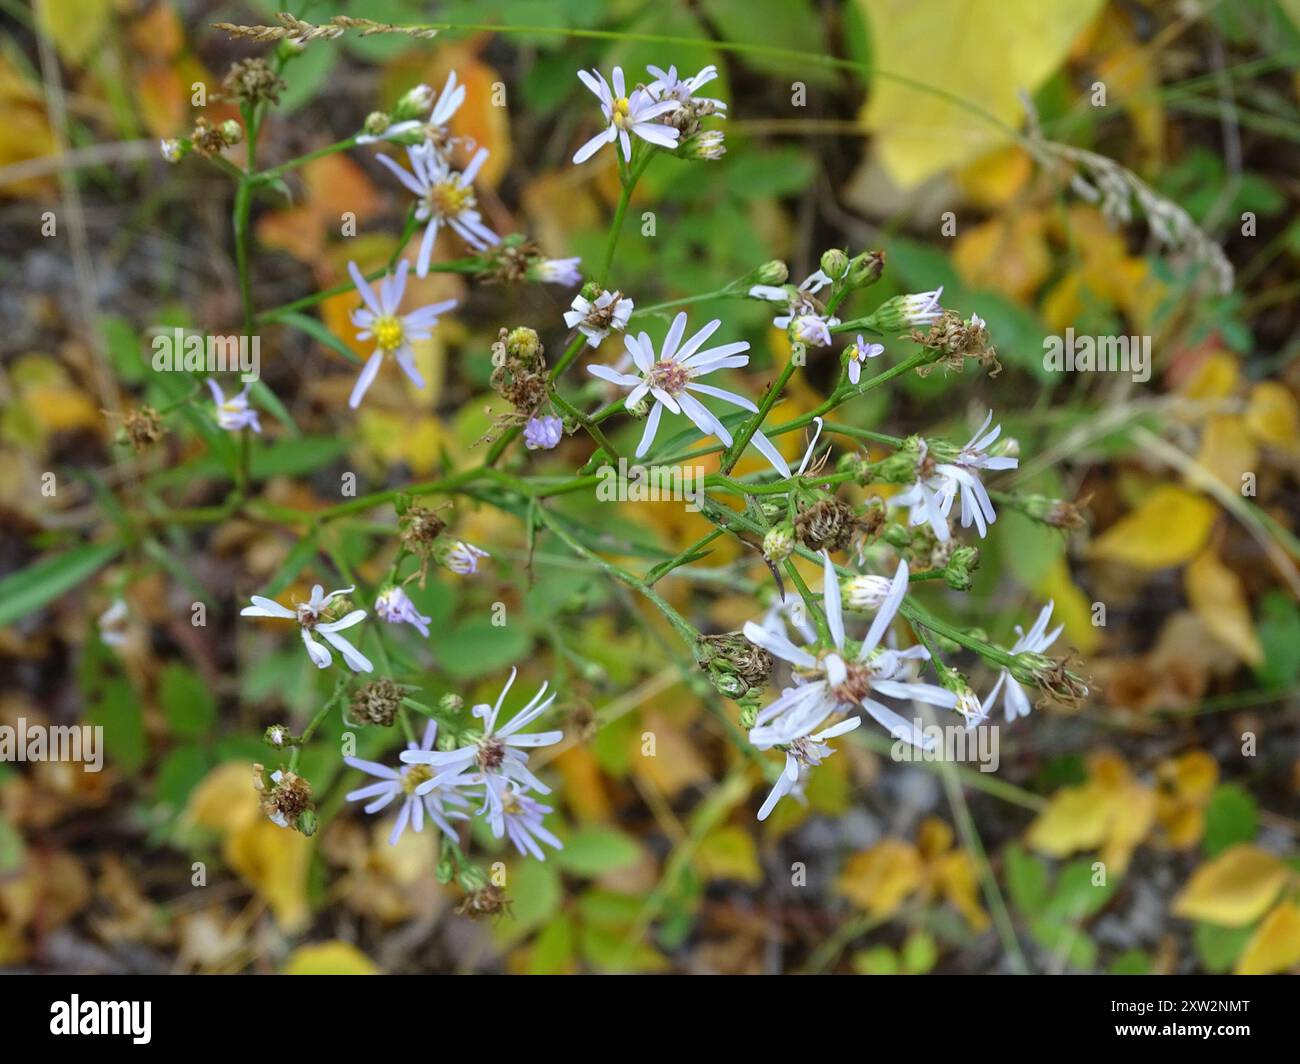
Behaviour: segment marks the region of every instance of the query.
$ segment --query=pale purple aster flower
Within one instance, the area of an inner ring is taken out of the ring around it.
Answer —
[[[1018,458],[1009,456],[992,456],[986,452],[1000,435],[1001,427],[997,426],[986,433],[992,418],[991,410],[979,429],[951,461],[935,463],[931,474],[890,500],[892,505],[912,507],[908,522],[915,525],[928,521],[940,541],[949,540],[948,516],[959,493],[961,500],[961,524],[964,528],[974,524],[981,539],[986,535],[988,526],[997,519],[991,500],[978,475],[980,470],[998,471],[1018,467]]]
[[[788,330],[793,341],[809,346],[824,347],[832,343],[831,327],[839,323],[839,319],[810,313],[799,315],[787,320]]]
[[[1042,654],[1057,640],[1064,626],[1060,625],[1048,632],[1046,627],[1050,622],[1054,606],[1054,600],[1043,607],[1028,634],[1018,625],[1014,627],[1019,637],[1010,649],[1011,654],[1029,653]],[[1002,669],[996,683],[983,703],[989,712],[996,706],[999,694],[1004,694],[1004,705],[1007,722],[1011,722],[1020,716],[1028,716],[1033,708],[1023,688],[1007,669]]]
[[[448,569],[460,575],[472,575],[477,573],[479,559],[489,557],[489,552],[462,541],[456,541],[448,552],[444,563]]]
[[[534,280],[544,283],[552,283],[570,287],[581,283],[582,277],[579,268],[581,261],[580,256],[555,259],[543,259],[533,264],[529,269],[529,276]]]
[[[544,816],[553,811],[553,807],[541,803],[526,793],[518,783],[493,774],[485,774],[483,781],[485,789],[485,804],[478,812],[487,814],[489,826],[495,837],[508,837],[521,856],[531,856],[540,861],[545,861],[545,854],[538,842],[543,842],[555,849],[563,849],[563,842],[544,826]]]
[[[408,171],[386,156],[380,154],[379,159],[419,201],[415,215],[418,221],[427,223],[417,258],[417,276],[427,276],[435,240],[441,226],[446,223],[472,250],[480,251],[500,242],[500,238],[484,224],[478,211],[473,182],[488,155],[487,149],[481,147],[462,173],[453,171],[448,161],[426,144],[407,148],[412,170]]]
[[[865,360],[880,356],[884,351],[884,345],[877,343],[865,343],[863,336],[859,334],[855,344],[846,351],[849,359],[848,366],[848,377],[851,383],[855,385],[859,383],[862,366]]]
[[[501,776],[544,795],[551,790],[527,768],[528,749],[553,745],[564,737],[560,730],[520,734],[520,730],[530,724],[548,710],[557,695],[553,692],[547,697],[548,683],[544,683],[527,705],[499,728],[497,722],[501,707],[517,676],[517,669],[513,669],[494,706],[480,704],[473,707],[472,714],[485,722],[482,735],[470,744],[451,751],[405,751],[400,756],[405,763],[431,766],[436,774],[420,787],[428,791],[446,781],[458,788],[486,783],[489,776]],[[485,796],[491,815],[500,815],[503,796],[488,785]]]
[[[213,398],[218,426],[227,431],[238,431],[250,426],[255,432],[261,433],[257,411],[251,408],[247,395],[251,385],[247,384],[240,392],[227,400],[220,387],[213,378],[208,378],[206,382]]]
[[[370,801],[363,807],[366,814],[378,813],[400,797],[403,802],[389,840],[390,845],[396,845],[407,826],[419,834],[423,829],[426,815],[446,836],[454,840],[458,836],[450,821],[454,819],[468,819],[468,815],[457,808],[469,805],[466,798],[446,787],[434,787],[417,794],[417,790],[431,778],[430,770],[424,765],[405,765],[397,769],[375,762],[349,756],[343,758],[344,763],[380,780],[347,793],[346,801]],[[420,745],[407,741],[407,751],[433,751],[438,729],[438,723],[430,719]]]
[[[427,638],[429,634],[428,626],[432,618],[422,615],[402,588],[394,586],[387,589],[378,596],[375,606],[376,615],[391,624],[407,623],[416,628],[423,637]]]
[[[535,416],[528,421],[523,430],[523,437],[526,448],[530,450],[548,450],[557,446],[563,435],[563,422],[558,417],[548,415],[544,416]]]
[[[619,140],[625,161],[630,162],[632,157],[631,132],[652,145],[672,149],[677,146],[679,131],[673,127],[653,120],[681,106],[676,100],[657,100],[647,89],[637,88],[628,96],[622,69],[616,66],[613,70],[613,91],[599,71],[578,71],[577,76],[598,99],[608,127],[582,146],[572,158],[575,165],[584,162],[604,145]]]
[[[816,767],[827,757],[835,751],[825,741],[856,729],[862,724],[861,716],[853,716],[819,732],[793,740],[785,749],[785,765],[778,780],[757,814],[758,821],[766,820],[781,798],[793,792],[812,767]]]
[[[925,292],[907,295],[903,300],[903,314],[907,324],[916,327],[932,325],[942,317],[943,309],[940,305],[940,299],[944,288],[940,285],[937,289]]]
[[[847,654],[841,591],[829,554],[824,552],[823,608],[832,640],[832,647],[796,647],[785,635],[749,621],[744,627],[745,638],[794,666],[795,686],[786,689],[758,714],[748,739],[759,749],[786,746],[817,731],[827,717],[859,706],[893,735],[925,750],[934,747],[935,739],[872,696],[878,695],[954,708],[957,696],[936,685],[907,680],[906,660],[927,656],[921,647],[904,653],[881,647],[882,639],[895,617],[908,589],[909,572],[906,562],[901,560],[886,601],[882,604],[855,656]]]
[[[706,84],[719,77],[716,65],[709,64],[690,78],[679,78],[674,64],[666,71],[654,65],[647,66],[647,71],[656,79],[646,86],[648,92],[658,100],[672,100],[682,105],[695,100],[712,105],[720,118],[725,116],[727,105],[724,101],[714,98],[695,97],[695,93]]]
[[[696,378],[721,369],[748,365],[748,341],[740,341],[702,350],[704,344],[722,324],[720,319],[714,319],[683,343],[687,315],[682,312],[676,315],[657,357],[650,337],[644,331],[639,337],[625,336],[625,344],[640,375],[623,373],[605,366],[588,366],[588,371],[594,376],[631,390],[623,403],[630,410],[649,394],[654,399],[636,455],[639,459],[646,454],[654,440],[664,409],[687,416],[704,434],[715,436],[726,446],[733,442],[732,434],[720,420],[690,393],[697,392],[717,398],[751,412],[757,412],[757,406],[748,398],[717,387],[696,383]],[[784,478],[790,476],[789,466],[771,442],[757,430],[750,440]]]
[[[356,137],[356,144],[365,144],[405,137],[418,131],[422,138],[436,145],[445,145],[448,141],[447,124],[466,98],[466,87],[457,83],[457,75],[453,69],[449,74],[442,91],[435,97],[430,86],[423,84],[417,86],[403,97],[395,111],[398,120],[378,134],[363,134]],[[421,114],[426,111],[430,112],[427,118],[407,117]]]
[[[377,296],[354,262],[348,264],[349,273],[365,306],[352,311],[351,319],[360,340],[374,339],[377,348],[362,368],[349,399],[349,408],[356,409],[373,382],[386,356],[391,354],[409,379],[419,388],[424,388],[424,382],[416,367],[411,342],[429,339],[440,315],[455,307],[456,300],[437,302],[403,315],[396,313],[404,294],[410,264],[404,260],[398,266],[396,273],[382,279]]]
[[[789,333],[792,340],[811,346],[829,346],[832,341],[830,328],[839,324],[839,318],[825,314],[822,304],[811,298],[834,280],[818,268],[796,287],[786,286],[754,285],[749,290],[749,297],[774,302],[784,302],[787,306],[786,312],[773,318],[773,325]]]
[[[293,611],[271,599],[255,595],[250,598],[254,605],[241,609],[241,616],[292,619],[300,623],[302,640],[313,663],[322,670],[332,663],[331,651],[312,638],[312,633],[318,633],[341,654],[349,667],[355,672],[372,672],[374,666],[366,657],[338,633],[359,623],[366,618],[366,611],[361,609],[354,610],[337,620],[321,623],[319,617],[335,597],[351,593],[355,588],[350,587],[325,594],[321,584],[313,587],[308,603],[297,603]]]
[[[569,328],[575,328],[587,337],[587,346],[596,347],[609,335],[611,330],[623,332],[634,309],[634,301],[620,292],[602,291],[594,301],[589,301],[580,294],[574,297],[570,310],[564,313],[563,318]]]

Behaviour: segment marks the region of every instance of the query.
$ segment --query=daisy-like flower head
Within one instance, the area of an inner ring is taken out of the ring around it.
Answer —
[[[943,316],[943,308],[939,305],[943,290],[943,285],[935,290],[904,296],[902,311],[906,325],[917,327],[932,325]]]
[[[489,775],[484,778],[485,802],[479,813],[487,812],[489,824],[496,837],[507,836],[521,856],[531,856],[540,861],[545,861],[545,854],[538,842],[543,842],[556,849],[563,849],[563,843],[544,826],[544,816],[552,811],[552,807],[541,803],[531,796],[516,782],[497,775]]]
[[[473,742],[451,751],[405,751],[400,756],[405,763],[431,766],[435,773],[416,790],[418,795],[445,783],[458,789],[486,784],[490,776],[517,783],[524,788],[547,794],[551,790],[527,768],[528,749],[552,745],[564,738],[561,730],[521,734],[522,730],[548,710],[557,695],[546,696],[549,684],[545,683],[519,713],[498,728],[498,717],[503,703],[517,676],[517,669],[512,669],[511,675],[494,705],[480,704],[473,707],[472,714],[484,722],[483,733]],[[504,830],[504,805],[507,794],[500,790],[487,785],[485,799],[495,834],[500,837]]]
[[[552,283],[570,287],[581,283],[582,277],[579,268],[581,261],[580,256],[556,259],[540,259],[529,267],[528,273],[533,280],[545,283]]]
[[[859,383],[862,366],[866,360],[880,356],[884,351],[884,345],[877,343],[865,343],[863,336],[859,334],[854,345],[847,349],[846,353],[848,357],[848,377],[851,383],[855,385]]]
[[[402,588],[394,586],[383,591],[376,600],[375,609],[376,615],[391,624],[407,623],[416,628],[423,637],[427,638],[429,634],[428,626],[432,618],[422,615]]]
[[[785,635],[749,621],[744,627],[745,637],[794,666],[795,684],[758,713],[748,738],[759,750],[789,745],[816,732],[830,715],[861,708],[896,737],[924,749],[932,749],[936,740],[875,698],[881,695],[908,701],[918,701],[950,709],[955,706],[956,696],[938,685],[910,681],[906,662],[929,657],[923,646],[899,651],[880,646],[907,592],[909,573],[905,560],[900,563],[888,593],[855,655],[847,650],[840,585],[828,553],[824,553],[823,609],[833,645],[797,647]]]
[[[596,347],[613,331],[623,332],[634,309],[634,300],[617,291],[612,292],[604,290],[593,300],[589,300],[580,293],[572,300],[571,309],[563,314],[563,318],[569,328],[576,328],[587,337],[587,346]]]
[[[449,570],[460,575],[472,575],[477,573],[479,559],[489,557],[489,552],[462,541],[455,541],[448,551],[444,563]]]
[[[378,158],[419,201],[415,215],[418,221],[427,223],[417,258],[417,276],[427,276],[435,240],[442,225],[448,225],[472,250],[481,251],[500,242],[500,238],[484,224],[478,211],[473,182],[488,155],[487,149],[481,147],[462,173],[452,170],[450,163],[427,144],[407,148],[411,168],[410,172],[385,155]]]
[[[823,306],[815,297],[823,288],[834,283],[832,278],[818,268],[796,287],[760,285],[751,286],[749,297],[787,304],[787,310],[773,319],[774,326],[788,332],[792,340],[810,346],[829,346],[831,342],[831,327],[840,323],[839,319],[826,314]]]
[[[1064,626],[1060,625],[1048,632],[1047,627],[1050,622],[1054,606],[1054,599],[1041,610],[1034,624],[1026,634],[1018,624],[1015,628],[1018,638],[1010,649],[1011,654],[1029,653],[1042,654],[1057,640]],[[999,695],[1004,693],[1004,704],[1007,722],[1011,722],[1020,716],[1028,716],[1033,708],[1023,688],[1007,669],[1003,669],[984,703],[987,712],[995,708]]]
[[[442,91],[435,96],[431,87],[425,84],[418,85],[403,96],[394,110],[392,123],[378,133],[364,133],[356,137],[356,144],[365,144],[388,140],[395,140],[413,144],[425,141],[437,150],[442,150],[450,146],[451,140],[447,127],[450,120],[466,99],[466,87],[457,83],[457,75],[453,69],[449,74]]]
[[[255,432],[260,433],[260,425],[257,412],[251,408],[247,395],[250,385],[246,385],[240,392],[227,400],[220,387],[213,378],[207,378],[207,384],[213,398],[218,426],[227,431],[238,431],[250,426]]]
[[[578,71],[577,76],[598,99],[608,127],[593,137],[576,152],[573,158],[575,165],[584,162],[604,145],[618,140],[625,160],[630,162],[632,157],[631,133],[652,145],[672,149],[677,146],[679,131],[671,126],[654,120],[680,107],[680,103],[674,99],[659,100],[645,88],[637,88],[628,96],[621,66],[613,69],[613,91],[599,71]]]
[[[349,273],[365,305],[352,312],[352,321],[358,330],[358,340],[375,340],[376,349],[362,368],[349,399],[349,407],[356,409],[373,382],[386,356],[391,355],[416,387],[423,388],[424,382],[415,365],[411,342],[429,338],[440,315],[455,307],[456,300],[434,303],[403,315],[397,312],[404,294],[410,264],[404,260],[398,266],[396,273],[383,279],[376,294],[353,261],[348,264]]]
[[[535,416],[526,423],[523,430],[523,437],[526,448],[530,450],[549,450],[557,446],[563,435],[563,423],[558,417],[548,415],[544,416]]]
[[[844,734],[857,728],[862,722],[860,717],[853,716],[814,734],[793,740],[785,749],[785,765],[777,782],[759,810],[757,820],[765,821],[782,797],[798,791],[800,785],[810,770],[834,752],[825,740]]]
[[[410,764],[397,769],[376,762],[345,756],[344,763],[379,780],[350,792],[346,796],[347,801],[368,801],[363,810],[367,814],[378,813],[400,797],[402,805],[389,840],[390,845],[396,845],[407,826],[417,833],[423,830],[426,815],[448,838],[456,839],[456,832],[449,821],[456,819],[469,819],[460,809],[468,805],[468,800],[449,787],[432,787],[417,794],[418,790],[433,777],[428,765]],[[407,752],[428,752],[433,750],[438,728],[437,722],[430,720],[427,726],[421,743],[407,742]]]
[[[185,153],[185,149],[180,140],[173,138],[165,138],[160,141],[160,148],[161,154],[165,161],[173,164],[179,162],[183,157]]]
[[[751,412],[757,411],[757,406],[747,398],[724,389],[697,383],[696,378],[723,369],[748,365],[748,341],[738,341],[707,349],[702,347],[722,324],[720,319],[714,319],[683,343],[688,315],[683,312],[676,314],[658,355],[647,333],[625,337],[626,351],[631,355],[637,374],[623,373],[605,366],[587,366],[594,376],[631,390],[623,402],[630,410],[649,394],[655,401],[649,412],[636,457],[645,456],[655,438],[664,409],[687,416],[704,434],[715,436],[726,446],[734,441],[725,425],[691,393],[696,392],[716,398]],[[789,466],[769,440],[756,430],[752,438],[754,445],[784,477],[790,476]]]
[[[675,65],[669,67],[667,71],[653,65],[648,65],[647,70],[655,79],[646,87],[648,92],[658,100],[671,100],[683,105],[694,102],[711,105],[713,112],[724,118],[727,106],[726,102],[715,98],[696,97],[695,93],[706,84],[719,77],[716,66],[709,64],[690,78],[679,78]]]
[[[291,619],[300,624],[302,639],[311,660],[319,669],[327,668],[333,661],[328,648],[312,639],[313,633],[320,635],[341,654],[349,667],[355,672],[372,672],[374,666],[366,657],[338,633],[359,623],[366,618],[366,610],[357,609],[336,620],[321,620],[322,616],[336,597],[349,594],[355,589],[350,587],[325,594],[321,584],[313,587],[309,602],[296,604],[292,610],[271,599],[255,595],[251,597],[252,605],[241,609],[241,616]]]
[[[787,328],[793,341],[809,346],[823,347],[830,346],[832,339],[830,327],[838,323],[838,318],[828,317],[813,313],[807,313],[786,319]]]

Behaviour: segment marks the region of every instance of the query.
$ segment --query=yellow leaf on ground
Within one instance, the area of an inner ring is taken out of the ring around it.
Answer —
[[[1175,915],[1227,927],[1241,927],[1251,924],[1263,914],[1275,900],[1288,875],[1288,869],[1279,858],[1251,844],[1243,843],[1230,847],[1213,860],[1199,868],[1173,902],[1172,910]]]
[[[850,857],[837,880],[836,891],[875,918],[887,918],[897,911],[903,902],[922,882],[922,858],[918,849],[910,843],[900,839],[886,838],[870,849]]]
[[[78,65],[86,59],[108,29],[113,5],[111,0],[41,0],[37,5],[38,25],[55,45],[61,58],[69,64]]]
[[[1211,548],[1200,554],[1187,568],[1184,574],[1184,585],[1191,606],[1217,640],[1231,649],[1246,663],[1257,666],[1263,659],[1263,650],[1255,630],[1245,591],[1237,574],[1222,563]]]
[[[1100,0],[1003,0],[996,4],[957,0],[941,4],[920,4],[910,0],[857,0],[869,23],[874,55],[885,58],[872,80],[864,120],[876,133],[876,147],[888,172],[907,189],[946,169],[966,163],[1009,141],[1010,135],[1004,126],[1019,127],[1025,114],[1018,95],[1022,90],[1032,94],[1059,67],[1073,42],[1101,7]],[[909,75],[932,89],[885,76],[884,71]],[[902,57],[921,58],[901,67]],[[994,121],[973,112],[973,107],[988,114]]]
[[[303,945],[294,950],[285,961],[282,973],[288,975],[371,975],[380,974],[378,967],[356,947],[343,941],[334,940],[326,942]]]
[[[1046,277],[1051,265],[1051,258],[1045,238],[1045,222],[1040,211],[1017,211],[962,230],[953,247],[953,263],[968,286],[991,289],[1023,304],[1035,293]]]
[[[1054,560],[1043,578],[1034,589],[1043,598],[1055,602],[1054,619],[1065,626],[1064,633],[1066,641],[1084,655],[1093,654],[1101,643],[1101,631],[1092,621],[1092,601],[1073,580],[1068,563],[1063,555]]]
[[[1254,473],[1258,468],[1258,450],[1249,433],[1243,418],[1229,415],[1217,415],[1206,418],[1199,452],[1196,461],[1233,492],[1239,492],[1243,486],[1243,474]]]
[[[736,825],[725,825],[710,833],[702,840],[694,856],[694,861],[697,871],[705,880],[730,879],[753,885],[763,882],[763,873],[759,863],[754,838],[746,829]]]
[[[1194,558],[1204,547],[1218,512],[1213,504],[1200,495],[1177,486],[1165,484],[1152,489],[1138,507],[1119,520],[1093,542],[1090,553],[1093,557],[1151,570],[1180,565]]]
[[[1286,973],[1300,964],[1300,905],[1288,902],[1276,906],[1259,926],[1236,963],[1235,973],[1241,975]]]
[[[1251,391],[1245,416],[1246,429],[1258,443],[1293,453],[1300,452],[1300,414],[1295,397],[1283,384],[1275,381],[1262,381],[1254,386]]]
[[[1227,351],[1213,351],[1199,357],[1185,380],[1180,383],[1178,390],[1191,399],[1221,399],[1232,395],[1240,381],[1240,363],[1237,356]]]
[[[1025,186],[1033,172],[1034,164],[1028,152],[1018,145],[1009,145],[992,152],[977,160],[957,175],[960,186],[970,200],[977,205],[989,208],[1001,207],[1014,199]]]

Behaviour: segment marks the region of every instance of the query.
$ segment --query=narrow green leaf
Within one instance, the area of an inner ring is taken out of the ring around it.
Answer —
[[[81,584],[115,557],[122,548],[119,542],[82,546],[58,555],[45,558],[33,565],[14,573],[0,581],[0,626],[9,624],[40,608],[57,597]]]

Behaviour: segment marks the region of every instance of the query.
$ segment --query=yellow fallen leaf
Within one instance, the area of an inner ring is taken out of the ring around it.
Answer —
[[[339,940],[303,945],[294,950],[285,961],[282,973],[288,975],[371,975],[380,974],[378,967],[363,953],[353,945]]]
[[[873,917],[884,919],[896,912],[903,902],[922,883],[922,859],[919,850],[909,842],[894,838],[886,838],[870,849],[850,857],[837,880],[836,891]]]
[[[1191,606],[1217,640],[1234,651],[1243,661],[1251,665],[1259,665],[1263,660],[1263,650],[1255,630],[1245,591],[1237,574],[1222,563],[1211,548],[1201,553],[1187,568],[1184,574],[1184,585]]]
[[[1219,399],[1226,398],[1235,392],[1241,378],[1239,358],[1229,351],[1213,351],[1200,357],[1178,390],[1191,399]]]
[[[696,869],[704,880],[731,879],[756,886],[763,881],[763,873],[759,863],[753,835],[739,825],[724,825],[708,834],[701,842],[694,856]]]
[[[1287,878],[1288,869],[1279,858],[1251,844],[1242,843],[1230,847],[1213,860],[1199,868],[1173,902],[1172,911],[1177,916],[1227,927],[1242,927],[1251,924],[1263,914],[1275,900]]]
[[[1300,905],[1287,902],[1276,906],[1258,927],[1236,963],[1235,973],[1241,975],[1286,973],[1300,964]]]
[[[1011,139],[1005,128],[975,114],[960,101],[974,105],[1005,126],[1019,127],[1024,115],[1018,92],[1035,92],[1060,65],[1072,43],[1101,7],[1100,0],[1003,0],[995,5],[969,0],[925,4],[907,0],[857,0],[869,23],[874,55],[887,58],[880,69],[911,76],[941,92],[935,92],[879,74],[873,75],[864,120],[876,134],[876,147],[888,172],[903,188],[911,188],[931,176],[981,156]],[[899,67],[900,57],[924,57],[920,65]]]
[[[1054,601],[1054,620],[1064,625],[1064,636],[1067,643],[1085,655],[1095,653],[1101,642],[1101,630],[1092,623],[1092,599],[1082,591],[1074,581],[1066,558],[1062,555],[1054,560],[1044,576],[1034,589],[1043,599]]]
[[[62,59],[69,64],[77,65],[85,60],[109,27],[112,8],[112,0],[42,0],[36,7],[39,26],[55,45]]]
[[[1196,461],[1233,492],[1240,492],[1244,474],[1257,472],[1258,466],[1258,450],[1248,431],[1243,418],[1229,415],[1215,415],[1206,419],[1199,452]]]
[[[1136,508],[1114,524],[1093,542],[1090,553],[1093,557],[1151,570],[1180,565],[1194,558],[1205,545],[1218,512],[1213,504],[1200,495],[1177,486],[1165,484],[1154,487]]]
[[[1016,211],[959,231],[953,250],[953,263],[968,286],[995,290],[1018,302],[1027,302],[1043,282],[1051,266],[1051,256],[1046,243],[1044,218],[1040,211]]]
[[[1028,152],[1018,145],[1008,145],[978,159],[959,173],[956,177],[962,190],[974,204],[987,208],[1001,207],[1016,198],[1026,185],[1033,171],[1033,162]]]
[[[1283,384],[1275,381],[1262,381],[1254,386],[1250,393],[1245,418],[1246,429],[1257,442],[1292,453],[1300,452],[1300,414],[1295,397]]]

